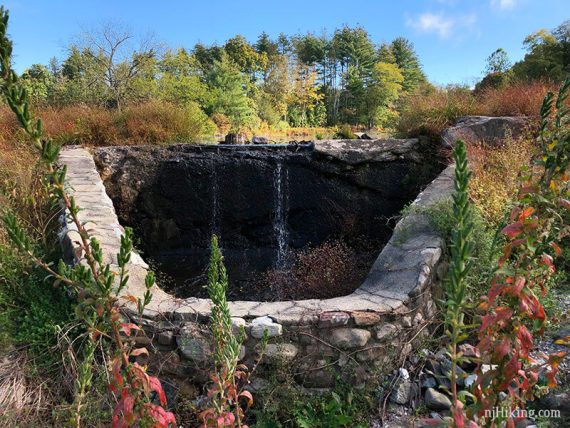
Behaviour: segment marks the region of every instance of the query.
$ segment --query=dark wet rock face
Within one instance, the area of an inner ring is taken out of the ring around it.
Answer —
[[[361,255],[363,279],[391,232],[389,218],[397,215],[404,205],[412,200],[444,167],[432,148],[417,139],[406,140],[347,140],[325,141],[312,145],[268,146],[199,146],[181,145],[165,147],[108,147],[95,150],[94,157],[122,224],[133,227],[145,259],[155,261],[160,269],[174,278],[178,287],[175,291],[181,296],[201,295],[200,286],[204,284],[209,254],[209,243],[212,233],[219,234],[231,282],[230,297],[242,299],[260,298],[239,288],[248,287],[252,279],[268,269],[283,266],[289,251],[317,245],[332,239],[366,241],[364,246],[373,258]]]

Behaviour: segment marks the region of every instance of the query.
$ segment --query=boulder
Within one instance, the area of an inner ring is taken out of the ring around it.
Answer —
[[[447,149],[452,149],[459,138],[469,143],[483,143],[490,146],[498,146],[502,145],[506,137],[510,135],[514,138],[519,137],[524,131],[529,121],[524,117],[497,117],[475,116],[468,116],[459,118],[455,126],[445,129],[442,133],[442,146]]]
[[[428,408],[432,410],[440,411],[445,410],[449,410],[451,407],[451,402],[449,398],[445,395],[439,392],[432,388],[427,388],[425,395],[425,403]]]
[[[252,143],[255,144],[269,144],[269,140],[265,137],[252,136]]]
[[[367,133],[361,132],[356,132],[355,134],[358,138],[359,139],[368,140],[372,140],[373,138],[369,135]]]
[[[424,388],[434,388],[438,386],[438,382],[437,381],[434,377],[430,376],[425,376],[421,381],[421,387]]]
[[[351,314],[354,321],[357,326],[370,326],[380,323],[381,317],[378,313],[372,312],[356,311]]]
[[[392,391],[390,398],[391,401],[398,404],[404,405],[410,402],[417,393],[418,391],[418,386],[414,383],[408,380],[400,380]]]
[[[389,324],[384,324],[380,326],[376,329],[376,338],[380,340],[391,337],[392,336],[398,331],[398,328],[393,324],[387,323]]]

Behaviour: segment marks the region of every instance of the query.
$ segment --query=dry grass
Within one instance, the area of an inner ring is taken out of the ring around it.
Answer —
[[[249,137],[254,135],[263,136],[274,141],[313,140],[317,139],[332,138],[336,131],[336,128],[332,127],[328,128],[324,127],[307,128],[299,127],[293,127],[282,129],[277,129],[266,127],[261,127],[247,133]]]
[[[61,391],[62,384],[57,382],[62,380],[45,377],[38,373],[31,373],[27,353],[23,350],[18,350],[5,355],[0,362],[0,426],[56,426],[54,409],[62,404]]]
[[[548,91],[557,92],[559,85],[550,82],[538,81],[532,81],[530,82],[516,82],[500,88],[489,88],[483,91],[477,98],[477,109],[480,114],[494,116],[519,116],[538,117],[544,97]]]
[[[405,135],[417,135],[421,134],[438,136],[444,128],[453,124],[459,117],[469,115],[508,116],[526,116],[533,118],[538,116],[543,99],[547,92],[557,90],[557,85],[550,82],[534,81],[532,82],[516,82],[500,88],[489,88],[477,94],[466,88],[427,89],[407,98],[404,103],[404,108],[397,126],[397,131]]]
[[[500,223],[518,191],[519,182],[518,177],[522,167],[530,164],[531,158],[538,152],[538,146],[533,137],[526,135],[516,139],[507,138],[502,147],[491,147],[481,144],[471,144],[467,146],[469,162],[473,175],[470,185],[470,196],[474,203],[479,206],[483,217],[494,224]]]
[[[172,142],[192,142],[207,134],[213,134],[215,127],[213,123],[197,106],[185,108],[164,102],[154,101],[135,105],[126,109],[120,118],[118,133],[123,135],[124,139],[130,143],[139,144],[156,144]]]
[[[89,105],[72,105],[58,108],[54,107],[39,107],[35,109],[35,115],[42,118],[46,135],[63,144],[79,144],[95,146],[107,145],[162,144],[177,141],[192,142],[214,135],[215,124],[196,106],[183,107],[160,101],[152,101],[131,106],[120,112]],[[0,108],[0,145],[12,146],[17,142],[23,142],[25,138],[13,114],[6,105]]]
[[[416,135],[420,134],[431,135],[439,135],[444,128],[455,121],[460,116],[475,114],[476,110],[476,101],[470,90],[463,88],[451,88],[447,89],[428,89],[407,98],[404,102],[404,107],[397,125],[397,130],[406,135]]]

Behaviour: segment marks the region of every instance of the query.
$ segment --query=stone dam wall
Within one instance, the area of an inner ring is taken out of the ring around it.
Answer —
[[[355,385],[363,385],[376,373],[394,364],[411,350],[413,341],[428,333],[426,327],[435,310],[434,299],[446,270],[443,239],[431,225],[423,210],[449,196],[453,189],[453,167],[449,166],[438,175],[432,171],[434,178],[413,201],[414,208],[398,222],[391,237],[378,256],[362,284],[352,294],[336,298],[269,302],[247,301],[231,301],[230,307],[236,329],[244,326],[247,337],[242,350],[242,361],[251,367],[259,354],[259,344],[264,332],[268,332],[270,339],[262,362],[251,385],[252,389],[262,389],[271,366],[285,364],[300,386],[307,388],[330,388],[339,378]],[[150,366],[164,381],[179,384],[186,382],[205,382],[211,362],[211,352],[208,324],[211,300],[198,298],[177,298],[154,286],[154,299],[144,313],[145,336],[136,337],[137,346],[147,346],[150,352]],[[137,163],[137,152],[148,159],[147,163],[136,165],[149,173],[152,160],[156,160],[156,168],[162,168],[164,151],[177,149],[129,148],[100,149],[93,154],[84,148],[72,147],[62,151],[60,162],[67,165],[70,191],[84,210],[80,212],[81,219],[89,222],[110,263],[115,263],[122,229],[114,208],[131,213],[130,208],[143,198],[147,183],[126,178],[121,188],[121,203],[113,204],[100,177],[120,182],[120,170],[112,167],[115,158]],[[366,172],[375,169],[389,171],[392,162],[396,171],[407,171],[393,175],[391,184],[403,192],[417,192],[422,185],[417,180],[411,190],[406,190],[402,178],[407,175],[411,181],[425,173],[421,166],[436,161],[435,157],[424,157],[419,139],[364,142],[339,141],[321,142],[314,149],[314,153],[294,153],[290,162],[307,163],[312,158],[320,162],[328,162],[327,171],[338,179],[343,169],[345,182],[366,177]],[[137,255],[131,262],[129,283],[123,295],[142,295],[147,264]],[[64,225],[61,237],[70,260],[77,262],[74,250],[77,232],[69,225]],[[178,147],[177,156],[199,157],[193,148],[187,152]],[[238,151],[237,157],[256,161],[258,155]],[[125,314],[130,317],[134,312],[125,298]],[[216,149],[203,147],[203,153]],[[100,175],[93,157],[99,162]],[[433,168],[443,169],[441,162]],[[176,166],[185,162],[169,162]],[[169,239],[160,234],[157,239]],[[217,148],[217,152],[231,149]]]
[[[175,280],[176,297],[205,297],[199,281],[205,282],[211,235],[215,233],[219,237],[230,278],[230,297],[241,300],[276,300],[269,293],[257,292],[252,296],[238,290],[251,287],[257,277],[270,269],[283,267],[291,252],[339,239],[363,249],[355,259],[362,276],[356,279],[355,288],[391,235],[394,222],[390,222],[443,168],[441,160],[428,144],[417,139],[405,140],[319,142],[315,145],[221,146],[178,145],[167,147],[108,147],[95,150],[94,157],[122,225],[133,227],[146,261]]]

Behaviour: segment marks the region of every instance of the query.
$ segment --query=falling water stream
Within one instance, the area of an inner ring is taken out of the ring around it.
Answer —
[[[219,218],[220,214],[219,199],[219,191],[218,176],[216,166],[215,164],[213,167],[212,199],[212,211],[211,230],[211,234],[216,234],[220,239],[220,229]]]
[[[275,200],[275,210],[273,224],[273,228],[275,233],[277,244],[277,255],[275,265],[275,267],[280,268],[284,267],[286,260],[288,248],[288,235],[286,214],[288,202],[288,191],[287,187],[288,183],[288,171],[283,165],[283,159],[278,159],[273,179]]]

